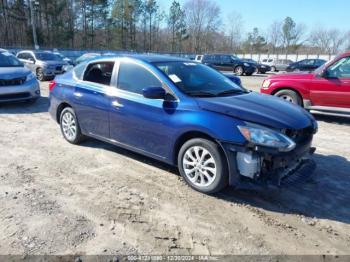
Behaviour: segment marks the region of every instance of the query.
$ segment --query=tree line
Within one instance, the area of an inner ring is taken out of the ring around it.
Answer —
[[[214,0],[187,0],[182,6],[179,1],[173,0],[169,10],[162,10],[156,0],[0,0],[0,46],[7,47],[33,47],[32,22],[35,26],[39,46],[49,48],[97,49],[120,50],[130,50],[142,52],[176,52],[195,53],[218,52],[241,53],[319,53],[335,54],[350,47],[350,33],[334,29],[327,29],[319,28],[308,31],[305,25],[295,22],[290,16],[281,21],[275,21],[271,23],[270,27],[263,30],[257,27],[248,32],[244,31],[244,19],[241,15],[233,11],[223,19],[220,8]]]

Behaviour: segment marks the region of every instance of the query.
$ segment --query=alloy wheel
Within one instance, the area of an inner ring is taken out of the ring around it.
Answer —
[[[75,119],[71,112],[66,112],[62,117],[62,129],[65,136],[68,140],[72,141],[76,138],[77,132],[77,127]]]
[[[183,168],[185,173],[187,177],[195,186],[200,187],[206,187],[212,184],[216,177],[217,173],[216,163],[214,158],[210,152],[204,148],[200,146],[195,146],[188,148],[183,157]]]

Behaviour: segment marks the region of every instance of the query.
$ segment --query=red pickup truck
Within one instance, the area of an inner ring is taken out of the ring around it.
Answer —
[[[350,117],[350,52],[346,52],[312,72],[306,73],[278,74],[265,79],[261,88],[261,93],[273,95],[304,107],[305,109],[330,115],[346,116]]]

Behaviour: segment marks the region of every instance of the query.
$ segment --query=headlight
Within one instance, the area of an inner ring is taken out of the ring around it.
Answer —
[[[262,87],[264,88],[268,88],[270,85],[270,80],[264,80]]]
[[[244,63],[244,66],[249,67],[250,67],[250,64],[246,63]]]
[[[31,73],[27,75],[26,80],[27,81],[29,81],[37,77],[32,73]]]
[[[290,151],[294,149],[296,145],[294,141],[289,138],[281,133],[264,127],[256,126],[238,126],[239,129],[243,136],[252,144],[257,145],[275,148],[282,152],[286,152]]]

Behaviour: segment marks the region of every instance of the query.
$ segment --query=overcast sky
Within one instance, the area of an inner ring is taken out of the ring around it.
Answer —
[[[341,30],[350,30],[350,0],[213,0],[220,6],[223,20],[223,22],[226,22],[226,17],[233,11],[241,14],[243,18],[245,31],[250,31],[255,27],[265,30],[274,20],[281,20],[288,16],[292,17],[297,23],[304,23],[307,27],[310,30],[317,27],[337,28]],[[167,12],[172,0],[158,0],[160,6]],[[180,4],[184,4],[187,0],[179,0]]]

